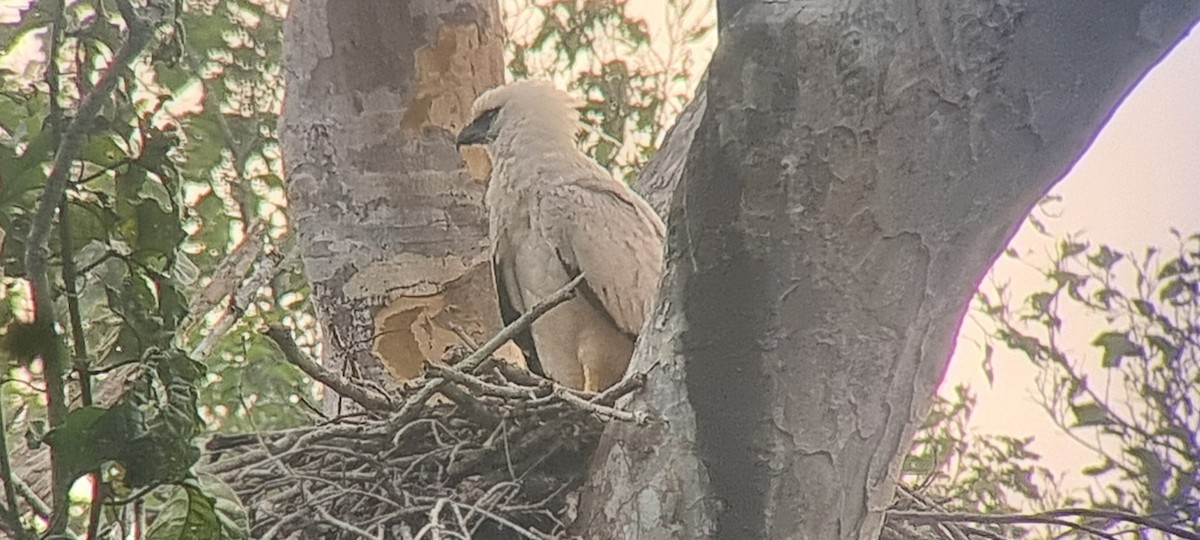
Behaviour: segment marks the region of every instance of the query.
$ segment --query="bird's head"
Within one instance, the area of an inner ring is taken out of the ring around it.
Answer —
[[[513,83],[488,90],[477,98],[472,109],[472,122],[459,133],[455,144],[459,147],[476,144],[490,144],[502,138],[512,139],[519,133],[525,133],[543,140],[561,140],[573,142],[573,137],[579,127],[575,101],[569,94],[557,89],[551,82],[526,80]]]

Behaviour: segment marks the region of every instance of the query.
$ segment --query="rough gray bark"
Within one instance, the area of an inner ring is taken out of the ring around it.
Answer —
[[[471,102],[480,92],[503,82],[502,35],[496,0],[299,0],[292,2],[285,30],[286,101],[281,132],[290,207],[324,337],[324,362],[332,369],[379,382],[416,376],[425,360],[440,357],[447,346],[460,343],[459,328],[480,341],[499,326],[486,254],[486,222],[482,203],[487,157],[477,153],[469,173],[453,143],[456,130],[469,121]],[[326,412],[339,411],[338,397],[329,392]]]
[[[667,132],[662,146],[658,150],[653,158],[640,173],[634,185],[635,191],[645,199],[664,221],[668,219],[672,197],[682,177],[687,155],[706,106],[705,81],[703,78],[695,95],[681,114],[677,117],[676,122]]]
[[[722,2],[720,44],[709,69],[704,112],[685,157],[678,147],[648,172],[685,177],[671,204],[666,270],[658,305],[633,359],[634,368],[649,372],[649,383],[631,406],[662,419],[651,429],[614,425],[595,458],[576,529],[586,538],[799,538],[816,540],[877,538],[894,486],[895,472],[949,359],[957,329],[974,289],[1033,204],[1067,171],[1130,88],[1200,18],[1200,2],[1167,0],[995,2],[861,0],[837,2]],[[643,180],[646,185],[671,185],[670,178]],[[689,129],[679,129],[671,136],[686,139]]]

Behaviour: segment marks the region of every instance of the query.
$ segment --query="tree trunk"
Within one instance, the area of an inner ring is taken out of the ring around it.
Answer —
[[[1073,164],[1126,93],[1200,16],[1200,3],[1159,0],[1020,2],[862,2],[722,2],[720,40],[703,90],[708,100],[689,146],[690,129],[676,129],[670,142],[690,149],[665,153],[641,184],[670,186],[672,173],[686,179],[671,199],[666,271],[656,310],[638,345],[633,368],[649,373],[648,385],[631,404],[661,419],[650,427],[612,425],[595,457],[576,528],[585,538],[799,538],[816,540],[877,538],[904,453],[947,364],[961,318],[979,281],[1033,205]]]
[[[486,155],[474,154],[471,171],[465,170],[454,144],[455,132],[469,120],[471,102],[480,92],[503,82],[502,33],[496,0],[295,0],[285,27],[286,99],[281,134],[290,206],[323,335],[323,360],[332,370],[378,382],[414,377],[426,360],[440,358],[448,346],[461,343],[460,330],[480,341],[500,327],[486,252],[486,222],[482,199],[487,172]],[[341,412],[338,396],[327,393],[326,412]]]

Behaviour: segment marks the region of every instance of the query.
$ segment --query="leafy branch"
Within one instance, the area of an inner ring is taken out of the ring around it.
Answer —
[[[1085,508],[1065,508],[1043,512],[1018,514],[992,514],[957,512],[945,512],[918,510],[892,510],[887,513],[887,518],[905,521],[917,525],[923,525],[953,523],[966,523],[1004,525],[1034,524],[1060,526],[1080,531],[1107,540],[1117,540],[1120,533],[1109,533],[1083,523],[1088,520],[1099,520],[1106,523],[1121,522],[1138,526],[1142,531],[1153,530],[1186,540],[1200,540],[1200,534],[1144,516],[1124,511]]]
[[[55,217],[63,203],[68,185],[68,177],[88,135],[90,126],[132,65],[155,36],[156,24],[139,16],[129,0],[117,0],[117,4],[128,30],[128,36],[97,84],[81,101],[74,116],[61,133],[47,180],[32,220],[26,243],[25,268],[33,292],[34,324],[47,341],[41,352],[47,388],[48,422],[52,429],[61,425],[66,418],[69,407],[65,378],[70,367],[65,345],[55,329],[57,325],[48,265],[50,233]],[[52,481],[54,514],[50,526],[50,534],[62,534],[67,528],[69,504],[67,493],[71,479],[61,460],[55,459],[57,452],[52,448]],[[57,59],[51,58],[49,81],[57,81]],[[56,111],[58,95],[50,95],[52,111]],[[61,24],[62,4],[58,2],[56,20]],[[52,38],[59,35],[61,28],[55,28],[51,33]],[[51,82],[51,90],[57,89],[57,82]],[[52,54],[58,47],[52,43]]]

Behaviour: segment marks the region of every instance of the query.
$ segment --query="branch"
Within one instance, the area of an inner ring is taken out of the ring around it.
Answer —
[[[16,481],[16,475],[12,468],[8,451],[7,436],[7,426],[4,420],[3,403],[2,394],[0,394],[0,475],[4,485],[4,494],[7,507],[3,513],[4,521],[9,524],[17,538],[23,539],[29,537],[29,533],[22,525],[20,521],[21,512],[17,501],[15,485]],[[4,387],[0,383],[0,391]]]
[[[394,404],[385,396],[371,389],[355,384],[347,379],[315,363],[302,352],[286,327],[276,324],[270,324],[263,333],[278,345],[287,361],[301,369],[304,373],[338,393],[354,401],[367,410],[380,411],[394,410]]]
[[[68,215],[68,201],[64,198],[60,205],[59,218],[60,255],[71,334],[73,342],[73,370],[78,380],[82,405],[90,407],[93,403],[93,394],[86,337],[81,314],[77,278],[77,271],[74,259],[74,243]],[[102,517],[103,503],[106,493],[100,468],[92,470],[92,494],[89,508],[87,526],[87,540],[93,540],[97,537]]]
[[[563,401],[575,407],[599,416],[644,425],[649,421],[649,415],[644,412],[631,412],[600,405],[597,399],[585,400],[577,396],[568,389],[561,386],[555,386],[554,396]]]
[[[37,291],[42,292],[39,298],[35,297],[36,308],[50,309],[51,304],[46,296],[49,292],[48,275],[46,267],[49,253],[49,234],[57,208],[64,197],[67,186],[67,176],[82,147],[89,127],[112,92],[123,74],[149,44],[154,35],[155,28],[136,16],[128,0],[117,0],[122,13],[127,15],[126,22],[129,36],[96,86],[82,101],[75,116],[67,127],[57,148],[50,173],[37,208],[32,219],[25,255],[27,272]],[[50,315],[38,309],[37,316]]]
[[[277,255],[268,255],[265,259],[246,280],[242,282],[232,294],[228,305],[219,321],[210,328],[208,333],[193,349],[190,356],[195,360],[202,361],[210,356],[222,337],[239,321],[253,300],[256,293],[272,279],[277,276],[286,263],[298,255],[298,249],[294,246],[283,258]],[[200,312],[197,316],[204,314]]]
[[[1117,536],[1069,520],[1069,518],[1087,518],[1126,522],[1172,535],[1187,540],[1200,540],[1200,533],[1196,533],[1143,516],[1121,511],[1078,508],[1068,508],[1044,512],[1027,514],[982,514],[958,512],[944,512],[897,510],[888,511],[887,516],[916,524],[963,523],[994,524],[1038,524],[1062,526],[1082,531],[1110,540],[1116,540]]]
[[[519,333],[529,328],[533,322],[558,305],[574,297],[576,288],[585,280],[585,274],[581,273],[551,295],[541,300],[528,311],[504,328],[496,335],[483,344],[480,348],[455,366],[462,371],[470,372],[476,369],[506,342],[512,339]]]
[[[584,280],[585,274],[581,273],[568,283],[548,297],[541,300],[530,309],[504,328],[455,367],[461,371],[467,373],[473,372],[501,346],[526,329],[537,319],[558,305],[573,297],[576,289]],[[432,397],[448,381],[442,377],[431,377],[415,395],[407,400],[400,412],[393,418],[394,422],[405,423],[412,419],[422,405]]]
[[[26,501],[39,517],[49,519],[53,512],[49,505],[43,501],[36,491],[28,484],[18,477],[14,477],[14,485],[22,498]]]

